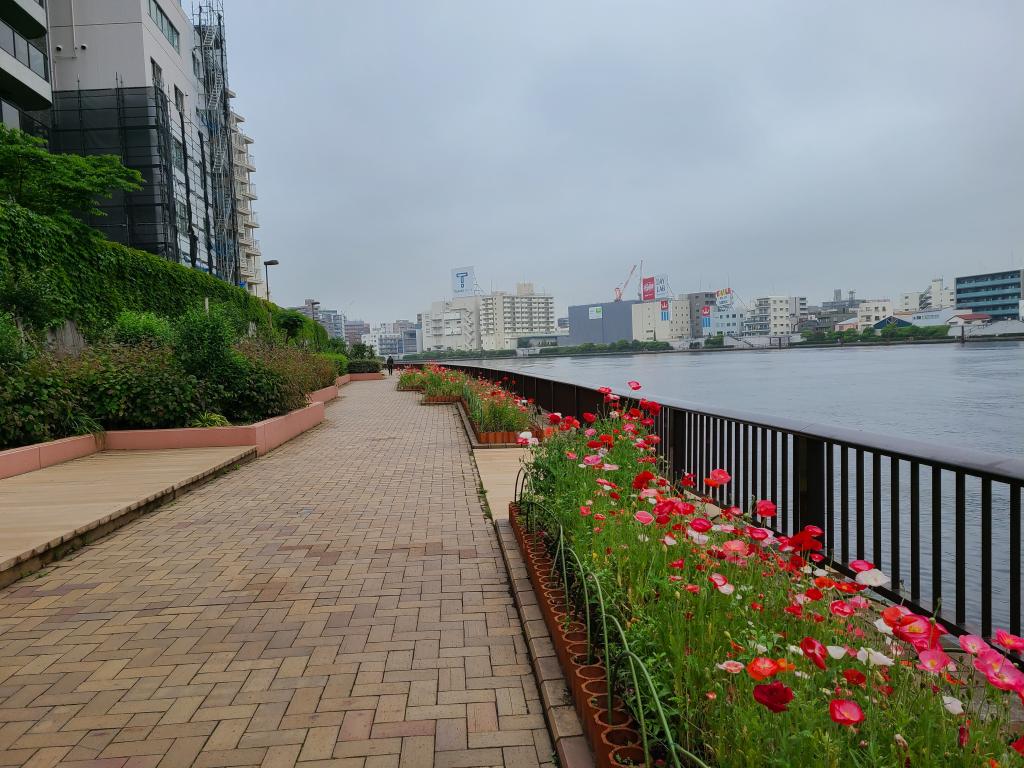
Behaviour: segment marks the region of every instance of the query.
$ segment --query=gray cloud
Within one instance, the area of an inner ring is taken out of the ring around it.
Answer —
[[[865,297],[923,288],[929,278],[1020,264],[1024,251],[1024,74],[1017,35],[1024,26],[1024,5],[1014,0],[828,3],[788,0],[743,3],[466,0],[278,3],[267,0],[226,0],[230,77],[255,145],[263,251],[282,262],[270,276],[275,300],[291,304],[310,296],[373,321],[410,317],[445,294],[449,267],[475,263],[481,285],[510,288],[524,278],[555,292],[559,305],[608,299],[633,262],[644,259],[650,272],[668,272],[676,292],[731,284],[742,297],[770,291],[827,298],[833,287],[855,288]]]

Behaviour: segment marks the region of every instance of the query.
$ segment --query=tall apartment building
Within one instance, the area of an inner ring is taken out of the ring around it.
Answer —
[[[138,192],[118,193],[100,205],[105,214],[88,222],[112,239],[210,273],[254,292],[266,291],[250,250],[247,258],[240,249],[239,200],[250,200],[243,186],[236,185],[234,137],[238,125],[231,113],[222,0],[194,0],[191,17],[177,0],[107,0],[103,2],[48,0],[53,93],[50,139],[52,151],[85,154],[115,154],[142,174],[145,186]]]
[[[743,322],[743,335],[784,336],[794,333],[799,323],[808,317],[807,297],[773,296],[757,297],[750,302],[746,316]]]
[[[688,300],[681,298],[639,302],[632,305],[632,339],[643,341],[677,341],[692,338],[693,334],[690,322],[690,305]]]
[[[334,339],[345,339],[345,315],[338,310],[328,309],[319,309],[319,322],[326,330],[329,338]]]
[[[261,262],[260,242],[255,236],[255,230],[261,225],[252,203],[258,198],[251,176],[255,171],[255,162],[250,150],[253,141],[240,126],[245,119],[232,108],[230,115],[234,200],[239,249],[239,278],[249,292],[265,299],[267,295]],[[233,91],[228,94],[233,97]]]
[[[349,345],[361,343],[362,336],[370,332],[370,325],[362,320],[352,320],[344,319],[344,337]]]
[[[903,293],[896,305],[896,311],[903,312],[914,312],[951,307],[955,307],[955,292],[953,288],[946,287],[942,278],[935,278],[930,281],[929,287],[923,291]]]
[[[50,107],[52,100],[51,78],[47,42],[47,15],[45,3],[40,0],[4,0],[0,5],[0,121],[9,128],[18,129],[43,138],[47,136],[46,110]]]
[[[977,313],[984,313],[990,315],[993,321],[1022,319],[1022,301],[1024,301],[1024,270],[1018,269],[991,273],[955,277],[955,302],[958,309],[971,309]]]
[[[486,350],[515,349],[521,337],[555,335],[556,329],[554,298],[551,294],[536,293],[532,283],[518,283],[514,294],[499,291],[480,297],[479,315],[481,347]]]
[[[421,313],[422,337],[423,350],[438,351],[447,349],[465,351],[481,349],[480,328],[480,296],[468,296],[454,298],[450,300],[432,302],[428,310]]]

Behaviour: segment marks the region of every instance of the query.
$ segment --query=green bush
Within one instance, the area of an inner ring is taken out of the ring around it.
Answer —
[[[82,432],[78,425],[84,423],[91,425],[88,420],[76,418],[79,407],[77,395],[68,385],[61,369],[50,357],[38,357],[18,365],[0,365],[0,449],[53,440]]]
[[[351,359],[348,363],[348,373],[377,373],[381,371],[382,367],[381,361],[374,359]]]
[[[6,369],[24,362],[28,359],[28,349],[25,343],[20,330],[11,315],[7,313],[0,312],[0,369]]]
[[[282,375],[272,370],[260,360],[251,359],[241,353],[234,357],[235,366],[231,378],[225,385],[225,394],[221,406],[221,413],[233,423],[253,423],[275,416],[282,415],[297,407],[301,406],[287,386],[287,382]]]
[[[191,308],[178,318],[174,326],[174,349],[177,358],[188,373],[217,382],[223,382],[232,370],[232,348],[237,336],[228,313],[218,306],[213,306],[208,313],[202,308]]]
[[[203,412],[193,419],[189,424],[190,427],[206,428],[217,427],[224,427],[231,426],[230,421],[223,416],[217,413]]]
[[[349,359],[345,354],[334,352],[321,352],[320,355],[334,363],[336,370],[338,376],[342,376],[349,372]]]
[[[333,384],[337,377],[335,363],[323,356],[307,352],[294,346],[271,345],[255,340],[245,340],[237,346],[240,356],[248,365],[240,379],[244,391],[237,392],[234,383],[230,384],[229,400],[241,397],[248,417],[242,420],[235,412],[237,405],[227,402],[223,411],[232,421],[255,421],[283,414],[307,405],[307,394]]]
[[[116,317],[112,330],[111,336],[114,341],[121,344],[135,345],[144,343],[166,345],[171,343],[173,336],[171,323],[165,318],[150,312],[140,312],[129,310],[124,310]]]
[[[40,215],[3,198],[0,202],[0,305],[38,330],[58,326],[66,320],[73,320],[88,339],[98,339],[123,310],[147,311],[169,318],[177,317],[190,307],[202,306],[205,298],[216,304],[229,305],[234,316],[247,330],[250,325],[259,333],[270,333],[271,324],[280,331],[280,322],[289,312],[254,296],[244,290],[201,271],[176,264],[158,256],[107,241],[101,235],[71,221]],[[300,314],[302,321],[293,331],[292,338],[318,349],[327,344],[326,329]]]
[[[77,394],[81,409],[108,430],[182,427],[186,425],[201,412],[199,383],[196,377],[189,374],[175,357],[170,347],[148,344],[133,346],[107,344],[92,348],[76,359],[69,359],[61,363],[69,389]]]

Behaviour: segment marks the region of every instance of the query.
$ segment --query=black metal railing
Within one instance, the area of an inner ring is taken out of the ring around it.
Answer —
[[[954,632],[979,631],[988,638],[997,626],[1021,634],[1021,496],[1024,483],[1024,459],[785,419],[775,419],[659,398],[662,407],[653,427],[661,439],[659,449],[675,481],[692,472],[699,483],[715,467],[731,472],[731,482],[707,493],[718,504],[748,508],[753,499],[772,499],[779,511],[771,526],[780,534],[790,535],[809,524],[823,529],[824,553],[831,565],[845,571],[852,559],[868,559],[891,577],[891,586],[876,590],[918,611],[935,615]],[[592,388],[515,371],[468,364],[448,366],[497,381],[546,410],[574,415],[605,410],[603,395]],[[637,402],[635,394],[618,393],[627,407]]]

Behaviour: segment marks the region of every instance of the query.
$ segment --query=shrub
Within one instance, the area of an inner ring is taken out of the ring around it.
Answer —
[[[175,354],[185,371],[214,385],[224,386],[229,379],[233,366],[232,346],[237,336],[229,315],[222,308],[215,306],[208,312],[200,308],[189,309],[174,323],[174,346]]]
[[[234,368],[231,378],[226,385],[226,391],[222,406],[222,412],[227,419],[234,423],[252,423],[283,414],[302,406],[303,401],[296,400],[294,393],[289,390],[284,376],[274,371],[259,359],[252,359],[242,354],[237,354],[234,360]]]
[[[382,366],[381,361],[374,359],[351,359],[348,363],[348,373],[377,373],[381,371]]]
[[[249,417],[245,421],[255,421],[286,413],[306,405],[308,393],[332,385],[336,379],[336,364],[322,355],[314,354],[293,346],[270,345],[256,340],[245,340],[237,346],[240,356],[250,364],[250,368],[242,373],[249,404]],[[223,412],[234,421],[244,420],[231,413],[231,407],[228,403]],[[232,397],[238,396],[232,383]]]
[[[124,310],[117,317],[113,326],[111,336],[118,343],[132,345],[144,343],[167,345],[171,343],[173,336],[171,323],[165,318],[150,312],[140,312],[129,310]]]
[[[16,324],[12,315],[0,312],[0,369],[7,369],[24,362],[28,359],[28,348],[23,338],[21,331]]]
[[[68,387],[79,394],[83,411],[95,419],[106,429],[136,429],[181,427],[186,425],[200,412],[199,383],[195,377],[187,373],[174,355],[170,347],[148,344],[133,346],[107,344],[88,350],[80,358],[63,361],[61,366],[67,371]]]
[[[59,364],[48,356],[41,356],[16,365],[0,365],[0,449],[42,442],[91,431],[92,421],[80,417],[78,397],[68,386]]]
[[[349,372],[349,359],[345,354],[327,351],[319,353],[321,356],[333,362],[338,376],[342,376]]]
[[[224,427],[231,426],[230,420],[217,413],[203,412],[193,419],[189,424],[190,427],[206,428],[217,427]]]

